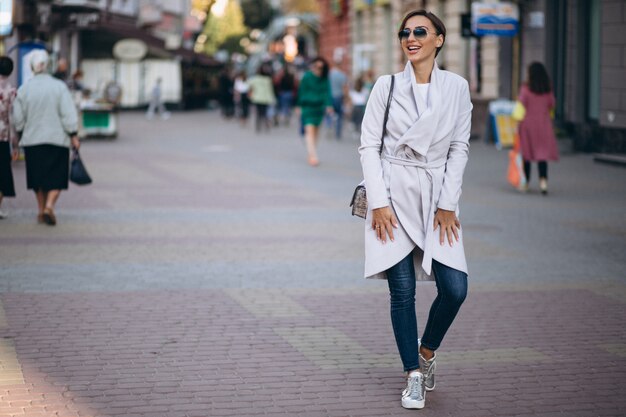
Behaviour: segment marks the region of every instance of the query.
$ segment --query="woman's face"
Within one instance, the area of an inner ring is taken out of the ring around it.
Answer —
[[[314,61],[311,65],[311,69],[314,74],[319,77],[320,76],[322,75],[324,67],[324,65],[322,61]]]
[[[407,59],[413,64],[417,64],[434,60],[436,49],[443,44],[443,35],[438,35],[432,22],[427,18],[423,16],[411,16],[407,21],[403,29],[409,29],[408,36],[401,37],[401,45]],[[421,35],[417,37],[414,32],[415,28],[420,28]]]

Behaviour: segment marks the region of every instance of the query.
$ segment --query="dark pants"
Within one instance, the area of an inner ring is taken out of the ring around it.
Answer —
[[[404,368],[407,372],[419,368],[417,319],[415,309],[415,296],[416,284],[413,257],[412,252],[408,256],[387,271],[387,276],[390,294],[391,319],[396,341]],[[432,269],[435,278],[438,294],[431,307],[425,330],[421,342],[424,347],[434,351],[438,349],[447,331],[451,325],[467,295],[467,274],[433,260]]]
[[[548,173],[548,166],[547,161],[538,161],[539,178],[545,178],[547,181]],[[526,179],[527,182],[530,182],[531,168],[531,162],[525,160],[524,162],[524,166],[523,166]]]
[[[270,128],[269,119],[267,118],[268,106],[267,104],[261,104],[255,103],[256,111],[256,122],[255,124],[257,133],[261,131],[261,127],[263,124],[267,131]]]

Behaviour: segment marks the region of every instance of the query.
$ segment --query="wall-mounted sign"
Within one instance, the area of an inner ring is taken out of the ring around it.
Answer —
[[[10,36],[12,32],[13,28],[13,0],[0,0],[0,36]]]
[[[472,5],[472,32],[478,36],[492,35],[501,36],[514,36],[518,33],[519,27],[519,10],[517,5],[512,3],[484,3],[474,2]]]
[[[122,61],[139,61],[145,57],[147,53],[148,49],[147,45],[142,41],[138,39],[125,39],[117,42],[114,46],[113,51],[113,55],[118,59]]]
[[[68,20],[76,25],[76,27],[83,28],[88,27],[93,25],[91,24],[97,23],[100,19],[99,13],[73,13],[69,15]]]
[[[533,11],[535,12],[531,12],[527,15],[529,16],[528,23],[528,27],[533,28],[544,28],[545,24],[545,16],[544,12],[540,11]]]

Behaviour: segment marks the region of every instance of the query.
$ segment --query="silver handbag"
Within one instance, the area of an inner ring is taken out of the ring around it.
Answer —
[[[352,215],[365,219],[366,217],[368,207],[365,183],[363,180],[355,189],[349,206],[352,208]],[[390,89],[385,111],[379,154],[382,154],[384,143],[384,139],[389,112],[390,105],[392,98],[395,81],[395,75],[392,75]]]

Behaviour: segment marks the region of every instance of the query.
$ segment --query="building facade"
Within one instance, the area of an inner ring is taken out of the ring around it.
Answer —
[[[349,75],[352,62],[352,57],[350,53],[350,12],[351,2],[348,0],[319,0],[320,12],[320,27],[324,29],[319,32],[319,54],[331,63],[338,65],[341,70]]]
[[[349,10],[350,44],[352,65],[349,71],[353,77],[370,70],[377,76],[401,70],[404,64],[404,59],[396,37],[397,25],[408,10],[424,8],[438,15],[447,27],[446,45],[437,59],[439,65],[466,78],[469,82],[474,104],[473,134],[483,136],[488,126],[487,109],[489,101],[499,98],[515,100],[521,84],[525,81],[527,68],[531,62],[539,61],[545,64],[551,77],[557,102],[555,123],[565,135],[571,137],[575,149],[583,151],[626,152],[626,3],[622,0],[513,0],[508,2],[519,8],[520,32],[513,37],[484,36],[480,37],[472,36],[468,24],[471,19],[472,0],[352,0]],[[500,3],[496,0],[484,0],[480,3]]]
[[[14,30],[11,36],[3,40],[5,50],[16,62],[17,70],[13,78],[15,85],[22,82],[20,69],[27,65],[22,59],[29,48],[43,47],[51,53],[52,68],[56,69],[58,60],[63,57],[68,63],[68,77],[80,68],[84,74],[84,86],[97,95],[109,81],[115,81],[123,86],[122,107],[135,107],[145,105],[149,98],[150,91],[157,78],[162,78],[164,100],[180,107],[204,105],[211,89],[207,70],[215,70],[222,65],[210,58],[193,52],[193,30],[201,31],[201,24],[194,24],[190,11],[191,3],[187,1],[169,0],[21,0],[15,2]],[[145,53],[140,57],[129,61],[114,54],[114,47],[118,42],[129,39],[145,46]]]

